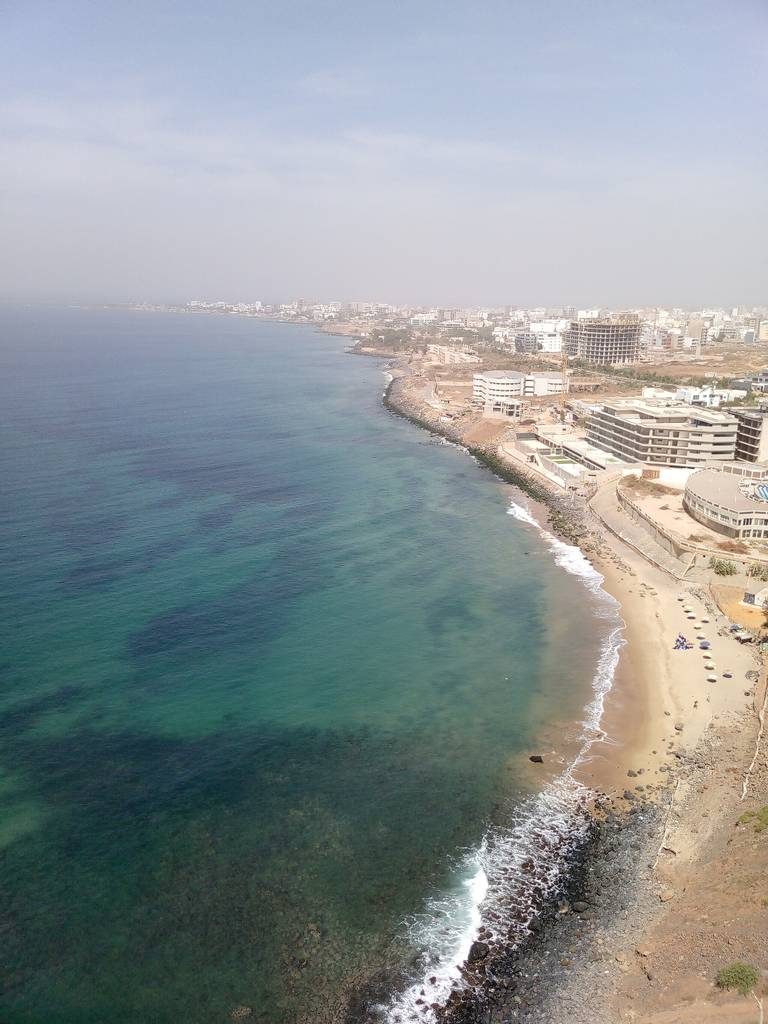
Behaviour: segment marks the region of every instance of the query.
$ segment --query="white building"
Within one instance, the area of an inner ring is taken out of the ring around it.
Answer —
[[[691,517],[711,529],[730,537],[741,539],[768,539],[768,470],[745,463],[726,463],[720,468],[705,469],[691,474],[686,482],[682,505]]]
[[[567,389],[567,378],[564,383],[562,373],[538,372],[525,374],[517,371],[488,371],[473,375],[473,402],[478,405],[482,405],[485,412],[502,413],[508,415],[519,415],[518,411],[512,412],[508,410],[513,407],[517,409],[521,399],[560,394]]]
[[[552,353],[562,352],[562,334],[568,327],[569,323],[568,319],[553,319],[529,323],[529,330],[535,340],[540,351]]]
[[[436,344],[427,344],[427,356],[436,362],[453,365],[460,364],[478,364],[482,361],[477,355],[474,350],[466,346],[458,347]]]
[[[744,399],[748,393],[744,390],[736,389],[717,389],[712,386],[698,387],[678,387],[675,398],[689,405],[707,408],[717,408],[723,403],[735,401]]]

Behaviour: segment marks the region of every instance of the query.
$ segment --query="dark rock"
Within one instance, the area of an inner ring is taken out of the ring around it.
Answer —
[[[490,947],[485,942],[475,941],[470,948],[467,960],[468,963],[472,963],[484,959],[490,951]]]
[[[543,764],[543,756],[538,754],[533,754],[535,755],[530,755],[529,759],[532,763]]]

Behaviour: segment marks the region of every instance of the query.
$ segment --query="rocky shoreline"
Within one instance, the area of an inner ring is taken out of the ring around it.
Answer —
[[[411,422],[432,434],[442,437],[462,447],[503,481],[515,486],[535,501],[546,507],[549,526],[566,542],[580,546],[589,532],[587,511],[583,503],[574,503],[572,498],[557,492],[544,481],[520,467],[513,466],[499,457],[495,445],[473,445],[467,442],[461,430],[450,422],[442,421],[438,415],[408,395],[405,388],[406,375],[395,376],[388,384],[383,397],[383,404],[392,413]]]
[[[612,957],[611,947],[617,930],[643,899],[651,903],[654,898],[637,866],[639,862],[653,857],[660,833],[662,816],[659,804],[639,803],[622,813],[616,813],[607,801],[597,801],[587,842],[573,855],[561,885],[553,891],[532,926],[531,935],[521,947],[510,950],[485,932],[474,945],[463,973],[468,988],[454,995],[436,1015],[441,1024],[494,1024],[513,1020],[529,1024],[547,1022],[595,1022],[595,986],[586,987],[581,1007],[575,1006],[572,995],[565,999],[561,984],[570,973]]]

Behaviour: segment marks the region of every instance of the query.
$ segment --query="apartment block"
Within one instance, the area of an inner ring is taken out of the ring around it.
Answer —
[[[468,347],[458,347],[436,344],[427,344],[427,355],[437,362],[445,364],[457,365],[478,364],[482,361],[477,355],[474,350]]]
[[[587,437],[590,443],[627,461],[677,467],[698,467],[714,461],[727,461],[735,458],[738,420],[730,413],[707,409],[659,404],[636,399],[628,399],[607,403],[589,418],[587,425]]]

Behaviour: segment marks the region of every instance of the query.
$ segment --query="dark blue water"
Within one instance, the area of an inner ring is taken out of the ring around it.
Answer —
[[[589,688],[597,647],[594,625],[581,585],[553,564],[543,543],[505,513],[505,488],[458,449],[439,445],[380,406],[384,378],[377,362],[343,353],[344,340],[303,328],[236,318],[100,311],[10,311],[0,314],[2,438],[0,529],[0,859],[3,983],[0,1017],[5,1024],[175,1024],[183,1022],[332,1020],[351,992],[382,968],[398,967],[412,954],[403,922],[432,894],[460,885],[456,857],[479,840],[500,802],[521,797],[528,787],[517,766],[542,726],[577,716]]]

